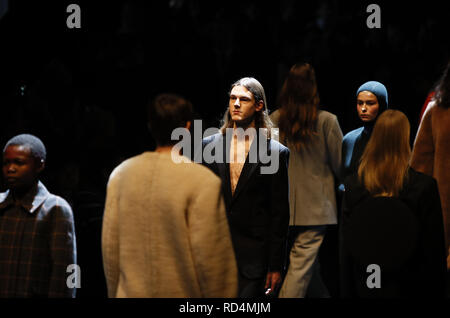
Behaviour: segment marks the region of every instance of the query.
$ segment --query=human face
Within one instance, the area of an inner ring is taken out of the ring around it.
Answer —
[[[44,165],[33,156],[29,147],[21,145],[10,145],[5,151],[3,155],[3,175],[9,189],[16,191],[27,191],[37,180],[38,174],[43,170]]]
[[[243,86],[234,86],[230,94],[229,105],[229,110],[231,118],[234,122],[234,127],[238,126],[242,126],[247,127],[254,123],[254,116],[255,112],[260,111],[263,107],[263,102],[256,103],[253,94],[249,91]]]
[[[379,104],[376,95],[368,91],[363,91],[358,94],[357,99],[357,110],[359,118],[364,122],[369,122],[373,121],[377,117],[379,109]]]

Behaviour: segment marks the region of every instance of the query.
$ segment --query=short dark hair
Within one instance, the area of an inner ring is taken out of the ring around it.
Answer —
[[[193,116],[193,108],[191,103],[179,95],[165,93],[167,94],[161,94],[155,97],[148,105],[148,113],[149,127],[152,135],[155,139],[158,145],[164,146],[176,144],[177,140],[171,140],[171,135],[173,130],[180,127],[185,127],[188,121],[192,122]]]
[[[29,134],[20,134],[10,139],[6,144],[3,150],[3,154],[9,146],[15,146],[13,145],[21,146],[25,146],[29,147],[32,155],[37,159],[44,161],[46,160],[46,149],[42,141],[37,137],[33,135]]]

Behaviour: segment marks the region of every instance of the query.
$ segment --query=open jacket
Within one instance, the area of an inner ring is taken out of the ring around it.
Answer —
[[[238,269],[243,276],[252,279],[258,279],[264,277],[268,271],[281,271],[283,264],[289,219],[289,188],[288,171],[289,149],[271,138],[267,140],[265,152],[270,155],[272,151],[278,151],[278,170],[272,174],[263,174],[261,168],[270,164],[261,162],[259,150],[257,161],[252,163],[247,155],[234,195],[232,195],[230,180],[230,170],[228,161],[226,157],[227,138],[220,133],[203,139],[203,149],[208,145],[213,148],[222,150],[221,160],[216,160],[211,163],[202,162],[222,179],[222,186],[233,245],[235,250]],[[259,137],[256,137],[250,147],[249,155],[258,147]]]

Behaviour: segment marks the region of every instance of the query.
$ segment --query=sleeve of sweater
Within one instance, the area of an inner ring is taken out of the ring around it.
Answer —
[[[237,267],[228,224],[224,203],[221,191],[221,182],[219,178],[203,178],[202,182],[197,186],[198,192],[188,211],[188,220],[191,252],[199,284],[203,297],[223,298],[224,297],[237,297]]]
[[[119,278],[119,247],[118,226],[119,222],[118,209],[118,192],[117,185],[119,176],[118,178],[117,168],[111,175],[108,183],[102,230],[102,250],[104,270],[107,284],[108,297],[112,298],[116,297]]]
[[[433,172],[434,158],[434,145],[432,131],[432,122],[431,124],[432,117],[432,104],[429,104],[420,124],[419,127],[414,144],[411,161],[411,167],[416,170],[426,174],[432,176]]]

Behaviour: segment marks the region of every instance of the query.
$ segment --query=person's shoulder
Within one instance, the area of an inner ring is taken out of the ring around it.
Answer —
[[[139,166],[139,167],[143,165],[144,164],[148,164],[152,157],[152,152],[145,152],[143,153],[126,159],[116,166],[111,173],[109,179],[110,180],[119,178],[121,174],[125,172],[130,169],[134,169],[134,167]]]
[[[72,210],[70,204],[62,197],[58,195],[50,193],[49,195],[52,200],[54,200],[56,206],[61,209],[65,211],[69,211],[71,214]]]
[[[277,109],[273,111],[269,116],[272,120],[272,117],[276,117],[279,116],[280,110],[281,109]]]
[[[279,149],[277,150],[281,153],[288,153],[290,152],[288,147],[287,147],[278,141],[272,138],[270,140],[270,148],[273,149]]]
[[[73,217],[73,213],[71,205],[62,197],[58,195],[48,192],[48,194],[47,198],[44,203],[44,208],[52,214],[66,219],[72,219]]]
[[[364,129],[364,127],[360,127],[360,128],[355,129],[351,131],[346,134],[345,133],[344,139],[352,138],[356,137],[360,135]]]
[[[337,120],[337,116],[334,114],[325,110],[319,110],[318,113],[318,119],[322,121],[335,121]]]
[[[193,185],[198,189],[214,187],[221,187],[221,179],[213,172],[207,167],[195,162],[186,163],[176,164],[179,167],[175,167],[174,172],[176,171],[177,177],[188,182]]]
[[[205,136],[202,140],[202,144],[205,145],[210,143],[220,138],[221,136],[222,138],[222,133],[220,132],[217,133],[206,137]]]
[[[343,138],[343,142],[355,140],[362,132],[364,129],[364,127],[360,127],[360,128],[355,129],[347,133]]]
[[[169,157],[165,159],[168,159],[164,161],[164,167],[179,178],[193,182],[201,182],[201,180],[205,180],[209,179],[216,180],[214,179],[220,180],[209,168],[186,157],[180,155],[171,158]],[[173,161],[174,158],[178,160]]]
[[[336,115],[330,112],[323,110],[319,110],[318,115],[318,126],[327,131],[339,125],[338,119]]]
[[[277,110],[273,111],[269,116],[274,125],[277,126],[279,121],[280,113],[278,108]]]

